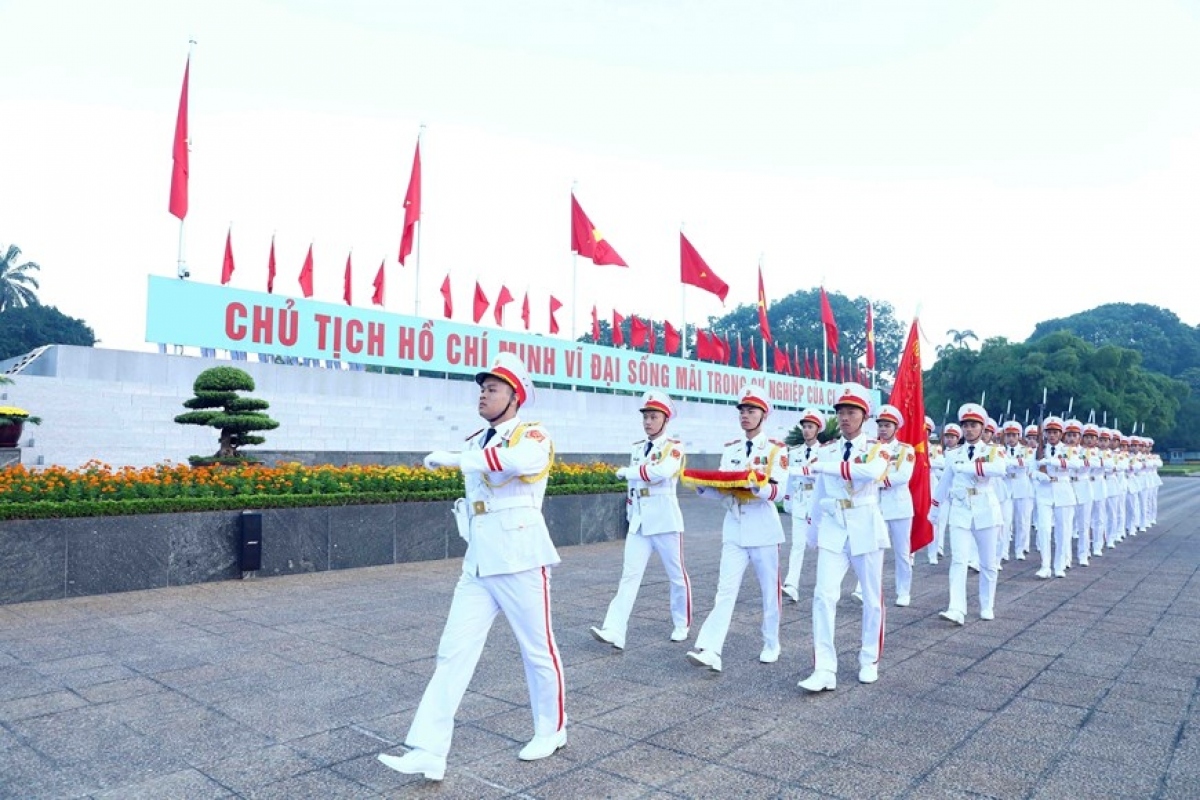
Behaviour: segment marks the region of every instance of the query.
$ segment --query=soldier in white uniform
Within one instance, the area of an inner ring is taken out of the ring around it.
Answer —
[[[1148,483],[1145,505],[1145,512],[1147,528],[1155,525],[1157,521],[1157,502],[1159,489],[1162,485],[1162,481],[1158,471],[1163,465],[1162,458],[1153,451],[1154,443],[1153,438],[1145,437],[1143,441],[1145,450],[1147,483]]]
[[[1086,480],[1090,489],[1092,501],[1087,527],[1091,533],[1089,545],[1092,556],[1103,556],[1104,552],[1103,548],[1107,523],[1107,492],[1105,483],[1106,455],[1099,447],[1099,427],[1093,423],[1083,425],[1081,442],[1087,474]]]
[[[1018,421],[1011,420],[1003,425],[1004,451],[1007,463],[1006,481],[1012,505],[1011,519],[1012,528],[1010,537],[1002,537],[1002,557],[1009,553],[1009,541],[1012,541],[1012,552],[1017,560],[1025,560],[1030,547],[1030,539],[1033,508],[1033,490],[1029,473],[1032,454],[1021,441],[1022,427]]]
[[[1089,566],[1090,544],[1090,522],[1092,517],[1094,500],[1090,478],[1091,469],[1087,456],[1087,450],[1082,444],[1083,423],[1077,419],[1069,419],[1064,424],[1064,442],[1080,465],[1071,471],[1070,482],[1076,496],[1076,502],[1073,533],[1076,543],[1075,557],[1082,566]]]
[[[1110,531],[1109,547],[1114,548],[1115,544],[1124,538],[1126,525],[1126,505],[1130,466],[1128,454],[1122,451],[1121,446],[1122,436],[1118,430],[1112,429],[1110,440],[1110,457],[1114,468],[1110,477],[1109,519]]]
[[[1077,500],[1069,480],[1072,469],[1077,470],[1082,464],[1062,441],[1064,424],[1061,418],[1052,415],[1043,421],[1045,440],[1042,457],[1036,460],[1036,470],[1031,473],[1034,484],[1036,505],[1038,546],[1043,564],[1036,574],[1037,578],[1064,577],[1069,559],[1068,555],[1074,524],[1074,513]],[[1053,552],[1051,546],[1051,531],[1053,531]],[[1053,558],[1053,574],[1051,563]]]
[[[779,546],[785,539],[781,521],[774,502],[783,498],[788,478],[787,446],[783,442],[768,438],[762,428],[773,407],[759,388],[746,387],[736,407],[743,436],[725,443],[719,470],[734,472],[749,470],[766,476],[760,485],[749,484],[737,494],[699,486],[698,495],[721,499],[726,509],[722,533],[722,549],[715,605],[702,625],[695,641],[695,649],[687,653],[688,662],[718,672],[722,670],[721,654],[745,570],[752,564],[762,591],[762,630],[763,647],[758,660],[763,663],[776,663],[781,651],[779,633],[781,602],[779,567]]]
[[[679,440],[666,435],[667,423],[676,415],[675,404],[669,396],[657,389],[645,393],[640,404],[643,430],[648,437],[633,444],[629,466],[617,470],[617,476],[628,481],[627,506],[628,531],[625,542],[623,567],[617,593],[609,605],[603,626],[590,628],[593,638],[624,650],[628,623],[651,553],[657,553],[666,572],[670,586],[670,607],[673,626],[670,641],[680,642],[687,638],[691,623],[692,603],[690,583],[684,564],[683,545],[684,524],[677,497],[677,484],[685,459],[683,447]]]
[[[888,528],[879,509],[878,492],[890,464],[881,454],[882,445],[869,441],[862,427],[872,411],[868,389],[856,383],[846,383],[840,388],[834,405],[842,437],[820,449],[817,462],[803,469],[817,477],[806,534],[807,543],[818,550],[817,572],[813,600],[814,671],[797,684],[809,693],[836,689],[837,655],[835,644],[836,609],[847,569],[853,568],[862,591],[862,621],[858,678],[861,683],[874,683],[878,678],[878,665],[883,650],[885,615],[882,599],[882,576],[884,552],[889,543]]]
[[[824,415],[818,409],[808,408],[802,414],[800,425],[804,442],[789,449],[789,479],[784,501],[785,510],[792,516],[792,540],[787,573],[784,580],[782,592],[793,602],[799,602],[798,584],[807,546],[805,535],[815,477],[803,474],[803,469],[815,461],[820,445],[818,438],[819,433],[824,430],[826,423]]]
[[[895,565],[896,606],[907,607],[911,602],[912,570],[911,536],[914,505],[909,486],[915,466],[916,454],[911,446],[896,439],[897,430],[905,425],[903,415],[895,406],[885,404],[880,406],[876,416],[880,454],[888,459],[890,466],[883,479],[879,494],[880,511],[888,527]],[[861,593],[861,587],[856,587],[856,593]]]
[[[947,457],[945,471],[933,493],[930,520],[936,523],[944,514],[947,518],[951,540],[952,559],[949,575],[949,605],[939,616],[958,625],[965,624],[967,610],[967,559],[973,542],[980,561],[979,595],[980,619],[993,620],[998,560],[997,543],[1002,514],[992,481],[1003,478],[1007,470],[1007,461],[999,447],[983,442],[982,435],[988,416],[982,406],[970,402],[960,407],[958,415],[964,434],[964,443]]]
[[[1144,481],[1143,473],[1144,467],[1144,462],[1135,444],[1137,437],[1132,435],[1128,437],[1123,436],[1121,442],[1123,451],[1127,454],[1129,466],[1127,479],[1126,512],[1126,527],[1129,535],[1134,536],[1145,530],[1141,500]]]
[[[931,490],[939,483],[945,468],[945,460],[947,456],[954,448],[958,446],[962,437],[962,428],[956,423],[949,423],[943,426],[942,439],[942,444],[937,453],[931,455],[930,461],[931,471]],[[947,529],[947,521],[939,517],[938,521],[933,524],[934,540],[928,547],[928,562],[932,565],[938,564],[939,558],[944,555]]]
[[[548,757],[567,743],[563,662],[552,631],[550,573],[559,560],[541,511],[554,449],[549,434],[539,423],[522,423],[517,414],[532,403],[535,389],[523,362],[512,353],[500,353],[490,369],[475,375],[480,388],[478,413],[490,426],[470,436],[463,452],[436,451],[425,457],[426,468],[458,467],[463,474],[467,497],[456,502],[456,521],[468,547],[437,653],[437,666],[419,704],[404,743],[412,750],[401,757],[382,754],[378,758],[387,766],[405,774],[422,774],[427,780],[442,780],[454,729],[454,717],[476,667],[495,617],[503,611],[521,650],[534,722],[534,736],[518,755],[527,761]]]

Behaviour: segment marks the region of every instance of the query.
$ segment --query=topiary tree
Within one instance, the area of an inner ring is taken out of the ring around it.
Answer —
[[[252,377],[241,369],[225,366],[206,369],[198,375],[193,385],[196,396],[185,401],[183,405],[192,410],[174,417],[176,423],[211,426],[220,430],[219,449],[213,457],[189,456],[189,462],[194,466],[246,462],[255,460],[240,453],[241,446],[262,444],[266,439],[251,432],[275,429],[280,424],[262,412],[270,406],[265,400],[237,395],[239,391],[253,391],[255,387]]]

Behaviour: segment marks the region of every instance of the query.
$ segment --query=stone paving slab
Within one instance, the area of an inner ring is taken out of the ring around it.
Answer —
[[[744,584],[718,675],[691,667],[683,657],[689,644],[670,643],[666,579],[656,562],[648,567],[623,653],[591,639],[587,627],[600,623],[621,571],[621,542],[568,547],[553,577],[555,627],[566,670],[570,744],[549,760],[523,764],[515,754],[533,732],[517,645],[505,622],[497,621],[459,714],[446,780],[439,784],[392,772],[375,761],[379,752],[397,753],[434,664],[437,643],[461,562],[451,560],[0,606],[0,797],[29,798],[591,798],[1197,798],[1200,790],[1200,483],[1170,478],[1160,492],[1160,524],[1059,580],[1036,580],[1037,560],[1005,563],[997,592],[997,620],[951,627],[936,616],[946,603],[948,559],[934,567],[917,558],[912,607],[887,610],[887,639],[878,683],[866,687],[855,682],[859,607],[846,597],[838,614],[839,685],[836,691],[808,697],[794,686],[811,669],[812,554],[803,573],[800,604],[785,604],[780,662],[759,664],[758,586],[750,574]],[[686,496],[687,554],[698,627],[713,603],[719,561],[721,513],[716,504]],[[892,596],[890,556],[885,571],[885,596]]]

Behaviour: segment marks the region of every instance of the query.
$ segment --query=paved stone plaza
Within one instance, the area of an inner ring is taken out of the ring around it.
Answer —
[[[463,705],[444,783],[392,773],[375,759],[381,750],[396,754],[434,663],[435,650],[460,562],[444,561],[185,587],[0,607],[0,797],[193,798],[686,798],[1197,798],[1200,788],[1200,482],[1173,478],[1162,488],[1158,526],[1055,581],[1036,580],[1036,560],[1004,564],[994,620],[955,627],[936,617],[946,604],[948,560],[931,567],[919,553],[911,608],[888,608],[887,639],[878,684],[856,683],[858,607],[847,597],[838,611],[839,688],[809,697],[794,686],[811,669],[810,600],[784,606],[784,657],[774,665],[759,664],[758,587],[748,572],[718,675],[691,667],[684,657],[688,644],[671,644],[665,577],[655,559],[649,567],[623,653],[592,640],[587,628],[601,621],[621,569],[621,542],[565,548],[554,576],[555,627],[566,668],[569,745],[552,758],[524,764],[515,755],[533,731],[516,640],[499,619]],[[688,497],[683,502],[698,630],[715,592],[722,520],[718,505]],[[811,594],[815,560],[805,565],[802,593]],[[891,598],[890,559],[885,568],[885,590]]]

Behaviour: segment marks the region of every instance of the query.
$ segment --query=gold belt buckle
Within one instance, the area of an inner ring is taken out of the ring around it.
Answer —
[[[647,497],[651,494],[649,488],[641,488],[637,491],[640,497]]]
[[[478,515],[487,513],[487,502],[482,500],[478,500],[472,502],[472,507],[474,515]]]
[[[853,508],[853,500],[849,499],[837,499],[837,507],[843,510]]]
[[[967,487],[965,491],[968,496],[975,496],[979,494],[979,489]]]

